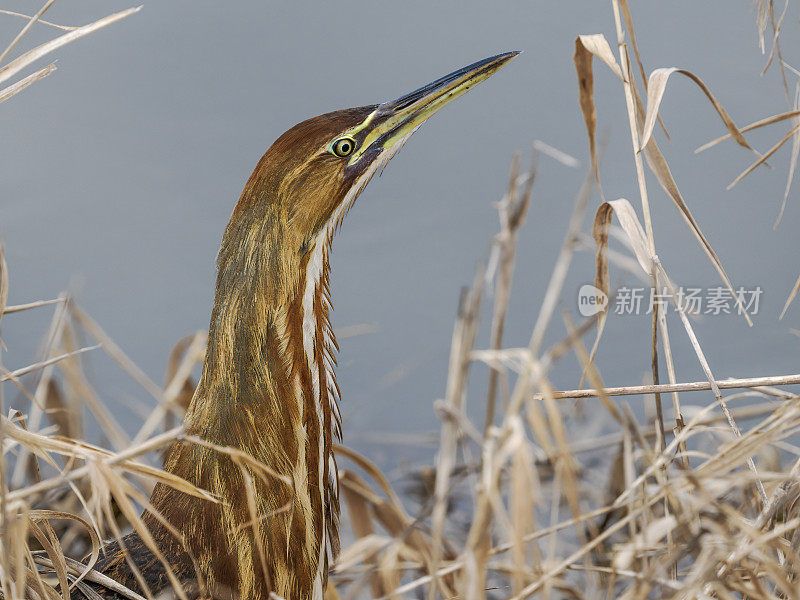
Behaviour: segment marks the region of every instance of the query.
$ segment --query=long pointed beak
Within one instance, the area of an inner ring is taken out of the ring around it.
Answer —
[[[446,105],[465,93],[474,86],[485,80],[502,68],[521,52],[512,51],[487,58],[455,71],[395,100],[381,104],[363,125],[369,130],[358,150],[351,160],[351,164],[359,160],[360,156],[371,149],[389,150],[399,142],[403,143],[420,125]]]

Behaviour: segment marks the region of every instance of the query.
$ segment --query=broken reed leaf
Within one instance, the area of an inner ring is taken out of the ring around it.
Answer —
[[[794,110],[788,112],[782,113],[765,118],[750,124],[744,127],[740,128],[740,132],[744,133],[786,120],[800,116],[800,110]],[[694,154],[698,154],[732,137],[730,133],[710,141],[694,150]]]
[[[639,221],[634,208],[628,200],[621,198],[616,200],[604,202],[596,211],[593,229],[593,235],[598,245],[596,251],[596,285],[607,294],[609,293],[608,262],[606,255],[608,248],[608,232],[612,218],[615,214],[640,266],[645,273],[650,273],[653,269],[653,256],[650,251],[646,235]]]
[[[108,16],[89,24],[68,32],[54,39],[44,43],[28,51],[0,68],[0,83],[7,80],[32,63],[51,52],[71,42],[139,11],[141,7],[134,7]]]
[[[29,514],[30,519],[35,522],[47,520],[70,520],[79,523],[90,537],[91,547],[91,551],[87,558],[85,565],[82,565],[83,570],[79,575],[76,580],[71,583],[70,589],[74,588],[88,573],[95,565],[99,557],[101,544],[101,540],[97,530],[84,519],[79,516],[65,511],[43,510],[32,510]]]
[[[747,322],[749,326],[753,325],[752,321],[740,298],[736,293],[730,280],[716,253],[699,227],[675,182],[666,160],[661,152],[655,139],[651,137],[644,148],[644,153],[648,166],[655,175],[660,185],[672,200],[682,217],[708,257],[721,279],[735,300],[739,310]],[[634,87],[637,109],[637,120],[641,125],[643,109],[638,94]]]
[[[652,257],[646,235],[639,222],[633,207],[626,199],[622,198],[617,200],[603,202],[596,212],[593,227],[593,237],[595,241],[595,287],[603,292],[607,299],[610,295],[610,285],[608,263],[608,236],[612,218],[615,213],[640,266],[645,273],[650,273],[652,269]],[[608,306],[598,314],[597,331],[592,347],[589,353],[588,365],[593,365],[605,327],[608,311]]]
[[[394,505],[399,508],[402,507],[402,503],[388,480],[378,467],[371,461],[356,451],[340,444],[334,444],[334,452],[338,455],[346,456],[371,476],[389,498]]]
[[[593,56],[597,56],[616,74],[619,79],[623,80],[622,72],[613,55],[606,39],[601,33],[591,35],[581,35],[576,38],[573,58],[579,85],[579,101],[586,127],[589,140],[591,162],[600,195],[603,196],[602,187],[600,181],[596,142],[597,117],[594,100]]]
[[[760,156],[758,152],[751,147],[731,118],[703,81],[693,73],[685,69],[672,67],[670,68],[660,68],[653,71],[649,78],[647,88],[647,108],[641,143],[639,151],[645,148],[649,141],[658,115],[658,111],[670,76],[674,73],[682,74],[695,83],[705,94],[729,131],[729,133],[738,144]]]
[[[69,586],[66,563],[62,547],[52,528],[46,520],[36,521],[32,520],[29,524],[29,530],[39,544],[43,549],[52,562],[58,581],[60,593],[63,600],[69,600]]]
[[[777,143],[761,157],[747,168],[728,185],[726,189],[729,190],[735,186],[782,147],[782,146],[800,131],[800,123],[798,123],[786,134],[782,140]]]
[[[403,509],[394,506],[373,492],[362,478],[350,471],[344,471],[339,483],[343,488],[347,487],[360,496],[369,504],[376,523],[380,524],[388,533],[403,540],[403,545],[416,561],[426,564],[429,571],[433,569],[432,558],[433,554],[430,539],[414,526],[414,520],[407,516]],[[445,580],[439,583],[446,586]]]
[[[603,292],[606,298],[609,298],[610,286],[608,272],[608,233],[613,211],[608,203],[604,203],[597,210],[593,226],[593,236],[596,248],[595,259],[595,287]],[[607,306],[597,314],[597,329],[587,363],[589,365],[593,364],[601,341],[608,315]],[[580,380],[579,387],[583,386],[587,371],[584,368]]]
[[[3,89],[0,92],[0,103],[4,102],[35,82],[47,76],[56,70],[55,62]]]
[[[574,62],[577,74],[579,89],[579,102],[586,126],[589,143],[590,157],[596,182],[600,188],[599,173],[596,154],[596,139],[597,117],[594,102],[593,56],[585,47],[578,37],[575,42]]]
[[[586,49],[592,55],[597,57],[603,61],[621,81],[624,80],[622,72],[615,58],[608,42],[603,34],[592,34],[588,35],[579,35],[577,39],[582,47]]]

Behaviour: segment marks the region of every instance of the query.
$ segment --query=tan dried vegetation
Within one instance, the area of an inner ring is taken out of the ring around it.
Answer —
[[[676,311],[707,381],[680,383],[676,375],[665,313],[656,306],[650,339],[644,340],[653,362],[652,384],[606,389],[594,364],[607,314],[575,324],[564,314],[564,341],[544,348],[545,333],[554,317],[573,256],[584,239],[583,220],[602,174],[594,99],[594,67],[619,82],[627,111],[639,198],[602,201],[593,218],[597,287],[611,294],[608,266],[636,271],[659,288],[675,286],[658,258],[645,173],[649,169],[682,217],[725,287],[734,287],[691,212],[654,138],[661,128],[659,110],[670,80],[682,75],[698,86],[728,132],[697,151],[731,139],[754,154],[753,163],[730,185],[734,185],[791,141],[787,187],[775,226],[784,213],[800,149],[800,87],[798,75],[780,49],[785,12],[768,0],[754,4],[765,67],[780,69],[788,111],[739,128],[700,77],[685,69],[659,68],[646,77],[627,0],[611,0],[617,52],[602,34],[577,36],[574,56],[581,108],[588,133],[591,169],[575,199],[574,210],[527,348],[505,348],[503,333],[514,271],[516,242],[531,202],[536,163],[526,170],[514,159],[507,191],[498,205],[500,230],[493,242],[490,274],[481,269],[462,299],[454,330],[446,394],[433,405],[442,422],[435,464],[416,473],[421,497],[401,496],[375,464],[347,448],[339,448],[344,522],[352,532],[332,575],[329,596],[347,598],[650,598],[800,598],[800,450],[791,442],[800,427],[800,397],[778,386],[800,385],[800,374],[717,381],[687,315]],[[192,371],[203,359],[205,339],[202,332],[182,340],[171,354],[165,386],[152,382],[69,296],[17,306],[6,306],[9,277],[0,253],[0,314],[8,318],[23,310],[54,310],[39,362],[13,372],[2,369],[0,380],[30,401],[27,413],[0,408],[0,581],[4,598],[40,600],[68,599],[77,589],[94,598],[85,581],[102,583],[129,598],[141,598],[90,569],[104,540],[142,525],[139,515],[155,482],[162,481],[199,496],[206,493],[158,469],[160,450],[183,433],[177,424],[193,388]],[[27,22],[0,58],[0,103],[54,71],[54,63],[9,83],[29,66],[63,45],[136,12],[133,8],[82,27],[65,27],[39,19],[55,0],[49,0],[35,16],[4,12]],[[82,365],[83,352],[104,351],[155,401],[155,410],[131,438],[94,389]],[[576,406],[564,400],[594,396],[618,428],[612,435],[576,441],[567,423]],[[581,360],[591,389],[556,391],[548,381],[548,368],[569,352]],[[61,29],[57,37],[5,63],[8,56],[33,25]],[[774,124],[788,129],[764,154],[751,147],[744,134]],[[648,399],[656,408],[652,419],[639,420],[618,396]],[[479,348],[478,324],[487,296],[491,298],[491,332],[486,349]],[[487,394],[467,387],[469,370],[480,365],[490,370]],[[108,450],[83,440],[87,413],[100,425]],[[470,422],[465,408],[468,396],[486,404],[482,426]],[[615,217],[631,254],[607,248]],[[608,451],[608,469],[585,466],[601,450]],[[575,162],[541,142],[534,147],[562,161]],[[694,391],[692,410],[682,409],[682,395]],[[800,288],[800,277],[786,300],[785,315]],[[593,331],[596,339],[588,351],[582,338]],[[672,410],[661,407],[667,393]],[[89,556],[88,567],[75,560]]]

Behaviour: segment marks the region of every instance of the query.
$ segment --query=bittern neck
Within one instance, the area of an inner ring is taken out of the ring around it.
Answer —
[[[241,445],[241,437],[230,437],[227,424],[241,421],[240,409],[251,410],[272,417],[322,416],[335,406],[338,394],[333,378],[334,352],[338,350],[330,323],[329,264],[329,235],[324,231],[311,241],[289,239],[274,205],[265,204],[249,208],[250,215],[240,215],[226,229],[218,259],[218,276],[206,357],[201,381],[185,423],[224,444]],[[321,433],[331,429],[332,422],[326,421]]]
[[[202,376],[185,418],[185,432],[218,446],[235,447],[254,460],[234,460],[218,450],[195,444],[176,445],[166,462],[165,468],[218,495],[224,505],[217,508],[205,502],[199,524],[177,523],[200,565],[211,565],[204,576],[214,584],[235,588],[242,598],[262,597],[265,589],[286,598],[317,598],[327,574],[328,554],[338,548],[338,486],[332,448],[334,435],[339,436],[338,391],[333,375],[335,341],[329,321],[328,262],[328,239],[322,236],[310,242],[306,252],[298,253],[299,240],[288,240],[275,204],[262,203],[246,209],[260,214],[236,214],[225,233],[218,259],[218,279]],[[157,509],[175,514],[175,499],[163,491],[152,499]],[[197,502],[184,496],[184,502]]]
[[[314,344],[316,334],[326,328],[329,306],[326,301],[328,261],[325,245],[309,244],[308,251],[301,255],[296,251],[302,244],[300,240],[287,239],[279,217],[270,215],[270,207],[257,207],[248,211],[262,210],[266,212],[246,219],[241,215],[227,227],[218,259],[218,273],[214,306],[211,318],[206,359],[196,401],[187,416],[187,425],[194,424],[221,441],[237,443],[236,439],[225,440],[225,431],[213,432],[213,423],[229,413],[237,414],[241,408],[289,414],[304,407],[308,395],[317,396],[315,383],[309,373],[318,363],[317,349]],[[273,399],[272,403],[264,403],[265,395]]]

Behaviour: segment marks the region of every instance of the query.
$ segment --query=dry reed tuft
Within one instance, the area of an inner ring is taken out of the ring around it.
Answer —
[[[657,144],[659,109],[672,75],[684,75],[699,87],[729,133],[697,150],[731,139],[757,156],[731,185],[735,185],[791,140],[789,177],[775,226],[784,212],[800,149],[800,83],[789,89],[794,70],[785,62],[779,41],[785,12],[777,13],[772,0],[756,2],[757,24],[767,69],[776,64],[782,74],[788,111],[739,128],[701,78],[686,69],[657,69],[646,77],[627,0],[611,0],[618,55],[602,34],[578,36],[574,58],[591,159],[527,348],[504,348],[503,335],[514,273],[516,243],[532,201],[537,162],[523,171],[519,157],[513,159],[507,191],[497,205],[500,224],[487,269],[479,268],[471,288],[463,293],[455,325],[445,398],[433,404],[441,423],[435,464],[418,472],[417,513],[375,464],[351,450],[338,447],[344,524],[349,524],[353,541],[343,549],[331,578],[330,598],[524,598],[533,597],[797,598],[800,567],[800,453],[791,441],[800,428],[800,397],[777,386],[798,386],[800,374],[717,380],[691,323],[679,305],[676,311],[707,380],[687,383],[678,382],[664,308],[655,304],[650,338],[643,341],[652,357],[652,380],[647,384],[606,389],[593,360],[601,344],[606,312],[576,324],[564,313],[564,341],[549,348],[543,345],[576,251],[584,242],[583,225],[594,190],[600,191],[602,143],[596,141],[597,118],[594,102],[594,58],[598,58],[620,83],[625,98],[640,205],[624,199],[604,200],[596,210],[591,233],[595,245],[596,287],[611,296],[609,265],[633,271],[658,289],[675,285],[657,255],[644,165],[648,166],[731,293],[735,287],[691,212]],[[7,307],[8,273],[0,250],[0,316],[28,310],[54,310],[39,362],[14,372],[0,370],[0,381],[14,386],[29,403],[27,412],[6,411],[0,398],[0,588],[6,599],[56,600],[78,590],[93,598],[89,580],[136,600],[141,597],[90,569],[100,554],[101,541],[144,526],[138,515],[157,480],[213,501],[208,494],[157,468],[161,448],[183,435],[178,423],[193,389],[192,371],[203,359],[205,333],[181,339],[171,354],[164,387],[149,379],[70,296]],[[85,371],[81,356],[88,351],[103,351],[158,403],[134,436],[130,437],[101,400]],[[2,66],[10,51],[54,1],[49,0],[0,56],[0,84],[59,46],[130,14],[135,8],[78,28],[48,24],[68,32]],[[613,434],[578,441],[569,432],[573,408],[564,400],[596,397],[617,429]],[[548,380],[549,368],[567,353],[575,353],[591,388],[558,392]],[[744,133],[781,122],[789,131],[763,155],[749,144]],[[617,396],[652,397],[657,409],[654,419],[642,422]],[[490,336],[486,349],[478,348],[478,325],[488,286],[493,286]],[[54,70],[51,65],[0,89],[0,103]],[[483,364],[490,369],[486,392],[468,390],[468,371]],[[99,423],[110,450],[85,442],[86,416]],[[471,423],[464,407],[469,396],[485,402],[484,424]],[[704,408],[681,406],[681,394],[708,392]],[[615,231],[626,241],[631,254],[609,250],[609,233]],[[575,160],[540,142],[536,148],[570,165]],[[783,307],[786,314],[800,287],[799,278]],[[583,338],[594,330],[595,340],[587,351]],[[752,403],[730,408],[732,400],[751,399]],[[662,395],[670,395],[671,411],[662,407]]]

